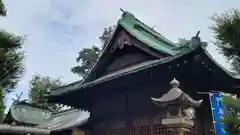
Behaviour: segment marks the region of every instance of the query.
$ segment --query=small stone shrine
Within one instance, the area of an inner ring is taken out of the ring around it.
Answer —
[[[162,124],[172,131],[175,132],[180,135],[183,135],[185,131],[189,131],[190,128],[194,126],[194,122],[193,120],[195,117],[195,108],[200,106],[203,100],[199,100],[199,101],[194,100],[188,95],[182,91],[179,87],[180,83],[175,78],[171,81],[170,85],[171,84],[173,88],[161,97],[159,98],[152,98],[152,100],[155,104],[166,108],[167,109],[167,113],[166,118],[162,119]]]

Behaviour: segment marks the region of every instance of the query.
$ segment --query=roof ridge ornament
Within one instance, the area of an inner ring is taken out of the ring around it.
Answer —
[[[131,13],[122,9],[121,7],[120,9],[123,13],[122,14],[122,18],[125,17],[131,17],[135,18],[135,16]]]
[[[177,80],[176,80],[175,76],[172,81],[169,83],[171,84],[173,88],[178,88],[180,86],[180,82]]]
[[[195,37],[199,37],[200,31],[198,31]]]
[[[121,7],[120,9],[124,14],[125,11],[125,9],[124,11]]]
[[[196,35],[197,36],[192,37],[190,41],[192,42],[189,44],[189,48],[191,49],[195,49],[197,47],[201,45],[201,40],[199,36],[200,32],[199,30]]]

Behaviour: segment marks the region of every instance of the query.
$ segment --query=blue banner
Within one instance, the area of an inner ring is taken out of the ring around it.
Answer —
[[[226,94],[222,93],[211,93],[209,94],[210,98],[211,109],[213,117],[213,123],[215,128],[216,134],[217,135],[228,135],[228,133],[223,129],[225,129],[224,125],[221,121],[221,120],[224,116],[224,106],[221,100],[224,96]]]

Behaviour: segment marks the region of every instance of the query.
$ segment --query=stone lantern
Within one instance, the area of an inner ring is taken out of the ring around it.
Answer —
[[[171,82],[170,84],[172,85],[172,89],[162,96],[163,97],[157,98],[151,98],[154,103],[159,106],[163,106],[167,108],[166,112],[167,112],[166,118],[162,119],[162,124],[166,126],[168,129],[173,131],[180,135],[182,135],[187,131],[193,126],[194,126],[194,120],[196,113],[194,108],[196,108],[200,106],[203,101],[204,100],[200,100],[198,101],[194,100],[188,95],[182,91],[179,87],[180,83],[174,78]]]

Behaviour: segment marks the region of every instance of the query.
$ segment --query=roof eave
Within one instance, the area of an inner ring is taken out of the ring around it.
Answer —
[[[109,50],[109,48],[112,42],[112,40],[116,35],[119,30],[120,26],[118,21],[115,31],[113,33],[111,40],[109,41],[105,48],[103,48],[102,52],[98,58],[98,59],[93,66],[89,71],[88,73],[87,71],[87,73],[84,77],[81,82],[81,84],[84,84],[89,78],[96,69],[99,64],[102,57],[102,56],[106,54],[107,50]]]
[[[216,61],[206,49],[206,47],[205,46],[201,46],[201,48],[206,56],[211,60],[209,61],[212,61],[214,65],[215,65],[221,69],[219,70],[221,70],[228,76],[232,79],[239,80],[240,80],[240,74],[239,76],[235,75],[229,71],[229,70],[225,68]]]
[[[151,67],[166,63],[170,62],[179,58],[188,54],[192,52],[194,52],[194,50],[190,50],[185,52],[184,53],[178,54],[174,56],[169,57],[156,60],[149,64],[135,69],[130,71],[119,74],[117,74],[113,76],[102,79],[95,80],[91,82],[74,87],[70,88],[65,87],[65,89],[61,89],[53,91],[52,90],[48,96],[47,96],[48,98],[55,97],[62,95],[62,94],[72,92],[70,91],[80,90],[87,87],[104,82],[123,76],[130,74],[135,73],[139,71],[144,70]]]

